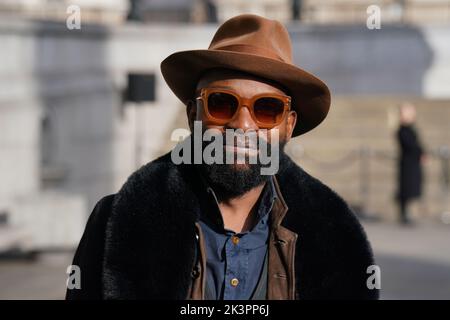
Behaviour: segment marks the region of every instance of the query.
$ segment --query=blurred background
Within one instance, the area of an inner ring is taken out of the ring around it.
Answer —
[[[0,299],[62,299],[65,293],[66,271],[92,208],[102,196],[117,192],[128,176],[141,165],[170,150],[175,144],[169,140],[174,128],[187,128],[184,107],[166,86],[159,69],[160,62],[171,53],[181,50],[207,48],[219,24],[232,16],[243,13],[254,13],[285,22],[293,41],[294,60],[297,65],[317,75],[329,85],[333,96],[329,116],[318,128],[291,141],[286,150],[305,170],[337,191],[354,209],[366,229],[381,270],[382,299],[450,299],[450,0],[95,0],[0,0]],[[399,107],[406,104],[414,106],[417,117],[413,125],[417,143],[424,156],[420,163],[422,174],[421,193],[409,202],[409,224],[400,224],[397,194],[401,148],[398,139]]]

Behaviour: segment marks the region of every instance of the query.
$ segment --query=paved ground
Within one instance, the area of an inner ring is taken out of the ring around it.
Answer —
[[[0,299],[63,299],[65,292],[65,282],[67,278],[66,271],[67,266],[71,264],[73,253],[54,253],[52,254],[44,254],[39,256],[36,261],[29,261],[24,259],[10,260],[0,260]]]
[[[423,222],[412,227],[401,227],[393,224],[377,223],[364,223],[365,228],[373,247],[377,263],[381,269],[381,279],[382,299],[450,299],[450,226],[433,222]]]
[[[382,299],[450,299],[450,226],[434,222],[422,223],[413,227],[403,228],[393,224],[381,223],[364,223],[365,229],[373,246],[377,263],[381,269]],[[72,253],[41,255],[37,261],[33,262],[21,260],[0,260],[0,299],[63,299],[65,290],[66,270],[71,261]]]

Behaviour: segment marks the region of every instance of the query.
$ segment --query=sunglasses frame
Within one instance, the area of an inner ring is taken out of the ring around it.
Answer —
[[[233,121],[238,115],[241,108],[246,107],[249,111],[252,117],[253,121],[257,124],[259,128],[268,129],[278,126],[283,120],[286,114],[286,112],[290,110],[291,104],[291,97],[285,95],[273,93],[264,93],[256,95],[250,98],[244,98],[240,96],[231,90],[215,88],[202,88],[200,92],[200,96],[196,98],[197,103],[200,99],[203,105],[203,109],[208,121],[218,125],[224,125],[229,122]],[[214,117],[209,113],[208,102],[209,95],[213,93],[224,93],[229,94],[235,97],[238,102],[238,106],[232,118],[228,119],[218,119]],[[283,112],[278,122],[273,124],[269,124],[261,122],[257,119],[254,113],[254,103],[261,98],[275,98],[280,100],[284,103],[284,107]]]

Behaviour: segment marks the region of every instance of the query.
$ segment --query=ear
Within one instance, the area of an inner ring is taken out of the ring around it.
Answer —
[[[188,120],[188,124],[191,131],[192,133],[193,131],[194,125],[194,121],[196,118],[197,113],[197,109],[196,104],[194,100],[188,100],[186,106],[186,111]]]
[[[297,120],[297,113],[294,111],[290,111],[287,117],[286,134],[286,142],[287,142],[291,139]]]

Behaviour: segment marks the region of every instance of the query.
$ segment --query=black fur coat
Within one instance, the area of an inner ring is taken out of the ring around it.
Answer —
[[[98,202],[90,217],[72,263],[81,268],[81,289],[67,290],[66,299],[184,299],[189,289],[195,244],[195,231],[194,224],[199,215],[199,199],[196,189],[197,180],[193,174],[192,166],[172,164],[169,153],[138,169],[128,180],[117,194],[105,197]],[[374,264],[372,252],[363,229],[346,203],[332,190],[310,175],[288,158],[283,158],[277,177],[283,196],[289,208],[283,221],[283,226],[298,234],[295,257],[296,288],[300,299],[377,299],[379,292],[375,289],[368,289],[366,283],[368,278],[367,267]]]

